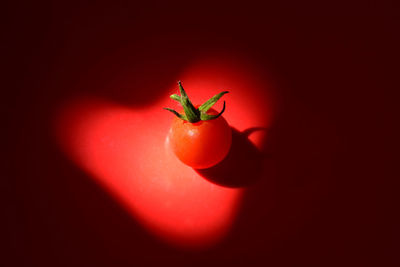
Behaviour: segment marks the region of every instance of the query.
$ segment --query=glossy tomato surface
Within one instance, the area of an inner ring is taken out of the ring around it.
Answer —
[[[232,132],[230,127],[226,120],[221,116],[215,119],[206,121],[200,121],[195,123],[191,123],[183,120],[177,117],[174,118],[172,124],[169,134],[169,143],[171,148],[175,154],[183,163],[196,169],[203,169],[211,167],[223,160],[228,153],[232,142]],[[211,114],[217,114],[216,110],[210,109],[208,113]]]

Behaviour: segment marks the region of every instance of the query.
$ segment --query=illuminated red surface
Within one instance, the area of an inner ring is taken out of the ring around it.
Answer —
[[[228,231],[240,206],[241,197],[245,189],[238,187],[228,187],[220,185],[207,179],[207,172],[198,172],[180,162],[170,150],[166,139],[173,115],[161,108],[166,106],[177,108],[176,104],[167,96],[177,90],[176,81],[172,79],[169,89],[165,95],[151,105],[133,109],[105,100],[92,97],[81,97],[68,101],[60,111],[56,121],[57,137],[61,146],[71,159],[84,169],[126,208],[146,229],[168,242],[188,246],[206,246],[220,240]],[[270,85],[257,75],[257,69],[249,63],[212,59],[205,59],[190,66],[179,76],[193,102],[198,105],[222,90],[230,90],[230,94],[224,96],[227,106],[224,116],[237,133],[253,127],[268,127],[272,118],[272,103],[264,102]],[[261,148],[266,131],[257,131],[249,136],[252,144]],[[246,168],[252,166],[244,164],[243,170],[235,173],[225,172],[225,179],[237,180],[238,176],[246,176]],[[219,103],[215,107],[218,111],[223,104]],[[238,147],[234,153],[242,153]],[[151,91],[150,85],[145,90]]]

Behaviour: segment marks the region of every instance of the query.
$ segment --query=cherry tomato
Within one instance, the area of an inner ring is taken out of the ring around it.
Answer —
[[[175,154],[183,163],[196,169],[203,169],[211,167],[222,161],[229,151],[232,140],[232,132],[230,127],[226,120],[221,116],[225,109],[225,101],[221,112],[217,112],[211,108],[227,91],[222,92],[214,96],[198,107],[193,106],[189,99],[180,82],[178,82],[181,95],[171,95],[172,99],[177,101],[183,106],[183,113],[179,113],[173,109],[164,108],[176,115],[174,119],[168,136],[170,145]]]
[[[218,118],[209,120],[192,123],[181,119],[177,117],[174,118],[169,134],[169,139],[170,145],[175,154],[183,163],[196,169],[201,169],[208,168],[215,165],[225,158],[229,151],[232,140],[232,134],[231,129],[226,120],[221,115]],[[217,114],[216,110],[211,110],[207,113],[213,114]]]

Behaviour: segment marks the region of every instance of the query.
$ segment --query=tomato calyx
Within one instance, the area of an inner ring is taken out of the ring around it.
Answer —
[[[224,91],[220,93],[215,95],[201,105],[197,108],[194,107],[186,93],[180,81],[178,81],[178,84],[180,92],[180,96],[176,94],[171,95],[170,98],[174,100],[179,102],[182,106],[185,114],[181,114],[174,110],[170,108],[163,108],[171,112],[179,118],[186,121],[193,123],[200,121],[205,121],[215,119],[222,115],[225,110],[225,102],[224,100],[222,111],[215,115],[207,114],[207,111],[225,94],[229,91]]]

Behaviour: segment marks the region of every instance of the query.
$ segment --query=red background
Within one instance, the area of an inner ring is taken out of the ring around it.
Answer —
[[[399,55],[398,10],[390,3],[355,1],[339,5],[315,3],[275,4],[235,3],[142,3],[115,1],[104,3],[41,1],[7,5],[4,24],[5,40],[2,44],[4,82],[2,88],[3,128],[6,134],[5,143],[5,208],[1,219],[5,235],[4,266],[204,266],[244,266],[259,265],[282,266],[390,266],[398,264],[398,224],[394,164],[395,112]],[[109,90],[102,86],[109,78],[128,67],[137,69],[137,76],[130,81],[137,89],[150,82],[157,88],[168,82],[194,57],[220,51],[241,51],[265,67],[276,82],[283,107],[273,128],[272,146],[276,156],[276,204],[266,212],[263,187],[251,188],[230,234],[219,244],[206,250],[188,251],[172,247],[151,236],[84,172],[66,158],[51,138],[52,114],[65,98],[81,92],[106,98],[133,107],[151,104],[150,95],[134,92],[141,102],[128,89]],[[83,77],[93,77],[91,84],[75,86]]]

